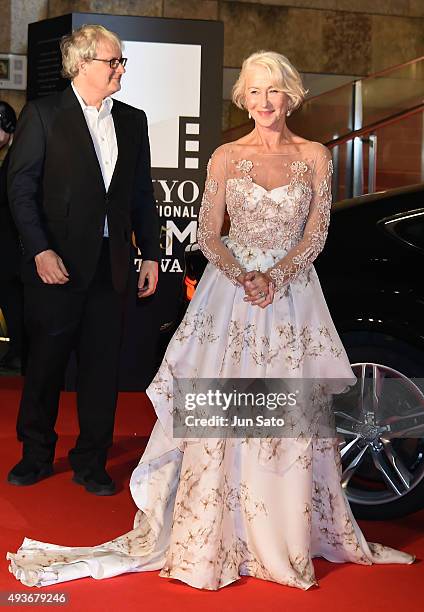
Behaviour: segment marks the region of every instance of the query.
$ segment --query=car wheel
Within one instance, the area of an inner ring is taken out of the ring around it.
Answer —
[[[424,508],[424,397],[423,378],[418,378],[423,359],[415,349],[382,334],[360,332],[342,336],[354,372],[358,379],[358,384],[346,394],[336,406],[336,420],[338,433],[341,437],[340,450],[342,458],[342,483],[356,518],[376,520],[397,518]]]

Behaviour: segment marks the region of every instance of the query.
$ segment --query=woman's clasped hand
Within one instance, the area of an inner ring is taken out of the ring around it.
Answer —
[[[244,301],[261,308],[264,308],[272,303],[274,298],[274,285],[270,277],[265,273],[258,271],[252,271],[242,274],[237,278],[238,282],[244,287],[245,293]]]

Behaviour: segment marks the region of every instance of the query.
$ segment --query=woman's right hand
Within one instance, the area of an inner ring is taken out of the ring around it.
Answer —
[[[264,308],[273,302],[274,296],[274,285],[271,279],[266,274],[256,271],[245,273],[242,283],[244,287],[246,295],[244,301],[250,302],[251,305],[256,305],[262,308]]]

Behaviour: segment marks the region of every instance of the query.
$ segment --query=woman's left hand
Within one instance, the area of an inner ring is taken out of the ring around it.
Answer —
[[[248,302],[252,305],[256,305],[262,308],[264,308],[273,302],[274,294],[274,286],[272,280],[264,273],[256,271],[246,273],[243,284],[246,294],[244,301]]]

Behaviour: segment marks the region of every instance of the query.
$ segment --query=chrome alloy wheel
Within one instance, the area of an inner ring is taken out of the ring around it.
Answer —
[[[351,366],[359,382],[341,400],[337,401],[335,410],[337,431],[342,440],[340,446],[343,467],[341,482],[350,502],[363,505],[387,504],[408,494],[424,479],[424,390],[403,374],[387,366],[374,363],[356,363]]]

